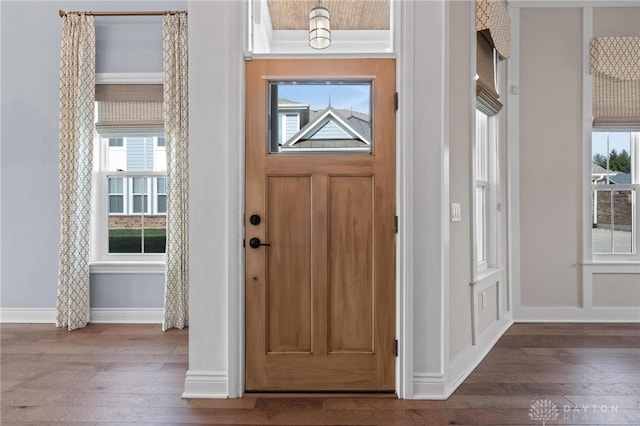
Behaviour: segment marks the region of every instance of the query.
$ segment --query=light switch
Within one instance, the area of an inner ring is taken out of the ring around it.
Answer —
[[[451,221],[453,222],[457,222],[461,221],[461,205],[456,203],[455,204],[451,204]]]

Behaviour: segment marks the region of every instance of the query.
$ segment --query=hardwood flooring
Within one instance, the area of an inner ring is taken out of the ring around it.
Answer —
[[[171,330],[162,334],[159,325],[118,325],[92,324],[84,329],[68,332],[48,324],[1,324],[1,404],[0,421],[1,425],[187,425],[191,424],[300,425],[610,425],[618,424],[640,425],[640,324],[516,324],[509,329],[488,355],[447,401],[398,400],[393,395],[247,395],[242,399],[224,400],[181,399],[187,367],[188,330]],[[540,408],[532,419],[532,403]]]

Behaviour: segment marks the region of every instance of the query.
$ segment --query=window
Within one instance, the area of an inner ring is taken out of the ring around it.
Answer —
[[[489,189],[488,162],[489,158],[488,147],[489,132],[488,131],[488,117],[479,110],[476,114],[476,124],[477,128],[476,139],[476,175],[475,179],[476,185],[476,206],[475,213],[476,235],[476,258],[479,265],[486,266],[487,260],[486,256],[487,250],[487,201]]]
[[[161,177],[156,179],[156,184],[157,186],[156,190],[156,194],[157,200],[156,198],[157,213],[161,214],[162,213],[166,214],[167,210],[167,199],[166,182],[166,178]]]
[[[638,258],[638,216],[637,208],[640,185],[640,132],[622,131],[592,131],[591,215],[592,219],[591,246],[594,259],[631,259]]]
[[[166,166],[167,160],[163,113],[163,84],[95,84],[96,102],[96,136],[94,142],[94,156],[92,238],[92,272],[160,272],[165,261],[167,198]]]
[[[294,154],[335,153],[334,152],[371,154],[372,150],[372,125],[371,120],[372,98],[372,81],[361,81],[325,80],[321,81],[279,81],[270,83],[269,118],[270,126],[268,148],[270,154],[289,153]]]
[[[108,177],[109,197],[109,214],[124,213],[124,202],[123,181],[123,177]]]
[[[300,130],[300,114],[296,113],[280,113],[280,130],[280,146],[285,145],[288,140]]]
[[[124,147],[124,138],[120,137],[121,138],[109,138],[109,146],[110,148],[121,147],[121,148]]]
[[[498,215],[499,211],[498,162],[497,133],[495,127],[497,116],[490,116],[477,109],[476,117],[475,164],[474,225],[475,233],[474,237],[477,267],[478,271],[498,267]]]
[[[95,164],[100,166],[97,171],[96,188],[97,209],[102,213],[96,215],[97,239],[95,259],[99,261],[163,261],[166,245],[166,222],[167,202],[166,179],[166,155],[163,137],[150,134],[144,135],[135,135],[97,137],[96,141],[99,160]]]

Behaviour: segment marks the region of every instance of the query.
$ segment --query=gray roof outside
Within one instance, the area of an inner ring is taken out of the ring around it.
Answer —
[[[613,173],[616,173],[609,177],[609,180],[613,183],[622,185],[625,184],[631,184],[631,176],[629,173],[615,172]]]
[[[337,110],[330,106],[323,110],[309,110],[309,122],[300,129],[296,134],[291,137],[287,143],[288,146],[295,140],[295,148],[352,148],[368,146],[366,142],[356,139],[346,139],[324,140],[313,139],[307,140],[298,138],[312,127],[317,125],[320,119],[328,112],[340,117],[353,129],[369,141],[371,135],[370,122],[363,119],[369,117],[365,114],[353,112],[345,109]]]
[[[291,100],[284,98],[278,98],[278,105],[288,105],[304,107],[308,106],[308,104],[303,103],[296,101]]]
[[[617,171],[610,171],[595,163],[592,163],[592,175],[607,175],[610,182],[614,184],[631,184],[631,176],[629,173],[625,173]]]
[[[599,165],[595,163],[592,163],[592,174],[607,174],[608,172],[608,170]]]
[[[322,110],[309,110],[309,119],[310,123],[314,122],[330,108],[334,112],[338,115],[352,127],[357,132],[368,140],[371,141],[371,124],[369,115],[348,109],[336,109],[330,106]]]

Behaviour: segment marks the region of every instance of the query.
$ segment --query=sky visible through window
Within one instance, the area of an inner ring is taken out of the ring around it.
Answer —
[[[338,82],[306,84],[308,83],[293,83],[288,82],[278,84],[278,97],[294,101],[309,104],[311,109],[323,110],[330,104],[335,109],[345,109],[370,115],[371,95],[371,85],[369,82],[359,83],[344,83]]]
[[[607,133],[609,136],[609,152],[614,150],[619,154],[624,150],[630,154],[630,149],[631,143],[630,136],[630,132],[592,132],[592,155],[600,154],[604,156],[608,156],[607,149]]]

